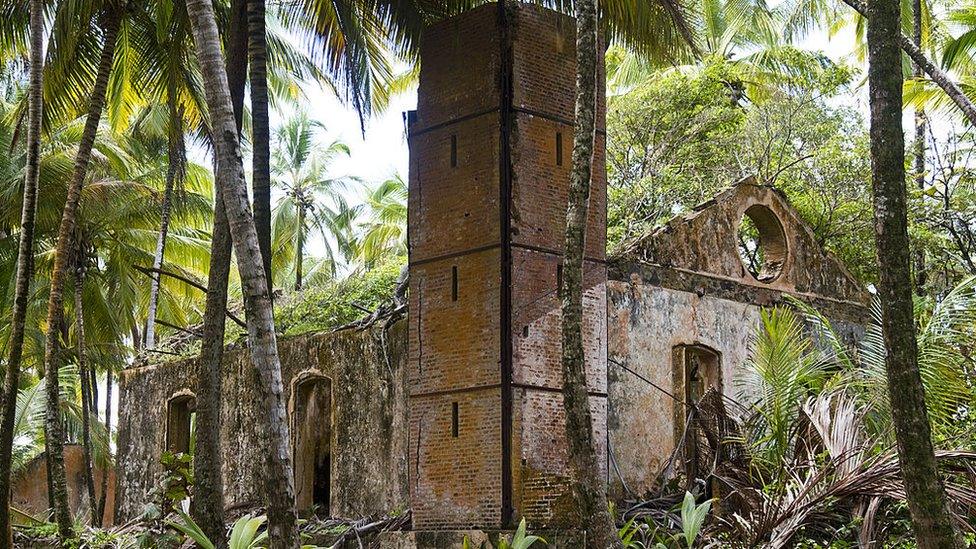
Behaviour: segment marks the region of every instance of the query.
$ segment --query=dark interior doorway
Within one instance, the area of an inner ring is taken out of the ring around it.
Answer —
[[[173,453],[191,453],[192,443],[192,429],[195,417],[195,409],[196,403],[193,395],[180,395],[172,398],[167,402],[166,419],[166,449]]]
[[[688,481],[692,482],[700,476],[698,453],[700,443],[698,430],[688,420],[693,419],[696,405],[707,392],[712,389],[722,394],[721,356],[717,351],[702,345],[680,345],[673,348],[673,380],[674,394],[681,402],[675,401],[674,419],[675,423],[675,444],[683,446],[682,459],[684,472]]]
[[[292,414],[294,441],[294,463],[296,507],[302,513],[315,512],[328,515],[330,511],[331,495],[332,423],[331,381],[323,376],[313,376],[301,380],[294,386]]]

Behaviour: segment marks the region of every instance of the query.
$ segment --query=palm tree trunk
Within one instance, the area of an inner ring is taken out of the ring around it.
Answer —
[[[245,88],[247,78],[248,52],[248,41],[247,0],[230,0],[230,16],[228,24],[226,54],[227,76],[236,125],[239,137],[242,130]]]
[[[33,250],[40,157],[40,140],[43,96],[43,33],[44,29],[43,0],[30,0],[30,24],[31,46],[26,172],[20,234],[14,304],[11,321],[10,352],[5,371],[3,399],[0,410],[0,549],[9,549],[13,546],[9,510],[12,449],[16,402],[19,386],[27,310],[33,266]]]
[[[227,296],[232,246],[221,189],[216,185],[214,224],[200,359],[200,368],[197,385],[197,435],[194,467],[196,483],[193,509],[194,519],[218,549],[226,548],[222,467],[222,458],[220,442],[221,388],[221,366],[225,327]],[[247,17],[246,0],[232,0],[226,49],[228,81],[238,138],[242,128],[244,94],[247,66]]]
[[[113,383],[113,373],[110,367],[106,371],[105,426],[107,435],[111,441],[111,418]],[[99,524],[104,524],[107,495],[109,473],[108,468],[104,468],[100,485],[100,493],[97,513]]]
[[[173,191],[178,182],[182,180],[184,172],[184,166],[185,146],[183,140],[182,111],[177,104],[175,86],[171,78],[168,93],[169,120],[168,167],[161,207],[161,221],[153,263],[154,272],[151,281],[150,295],[145,334],[145,347],[150,349],[154,348],[155,340],[155,322],[157,311],[161,276],[158,271],[162,266],[171,213]]]
[[[597,57],[597,19],[596,0],[581,0],[576,3],[577,31],[577,86],[574,139],[565,235],[565,250],[561,291],[562,323],[563,402],[566,418],[566,435],[571,465],[574,472],[576,502],[587,533],[587,548],[602,549],[622,546],[607,507],[605,488],[601,479],[594,441],[586,378],[582,326],[583,262],[585,233],[590,190],[595,128]]]
[[[947,95],[957,106],[972,125],[976,128],[976,106],[946,72],[930,61],[916,44],[902,33],[899,28],[894,30],[893,37],[897,46],[907,54],[913,62],[925,72]],[[842,1],[865,17],[869,19],[869,7],[860,0],[844,0]]]
[[[216,179],[221,192],[240,273],[245,306],[250,358],[258,379],[257,417],[256,434],[267,460],[262,474],[269,519],[268,532],[272,548],[296,548],[300,546],[295,508],[290,445],[281,374],[269,288],[248,197],[232,103],[212,4],[207,0],[189,0],[187,6],[204,81],[212,123],[218,169]]]
[[[84,322],[83,293],[85,270],[83,252],[79,250],[75,266],[75,276],[74,299],[76,327],[76,351],[81,385],[82,407],[82,431],[84,474],[92,521],[97,526],[101,527],[101,521],[97,513],[97,505],[92,468],[92,452],[90,419],[90,384],[89,367],[86,357],[86,346]]]
[[[103,49],[100,58],[85,125],[77,153],[73,172],[59,229],[51,278],[47,317],[48,329],[45,348],[45,366],[47,401],[45,428],[46,448],[51,457],[55,520],[62,540],[72,536],[72,525],[68,501],[63,456],[63,427],[60,415],[58,377],[58,372],[63,356],[57,331],[49,327],[62,325],[64,315],[64,286],[73,246],[73,239],[81,193],[104,104],[107,87],[115,52],[115,45],[122,14],[110,11],[105,13]]]
[[[925,141],[926,125],[926,116],[923,108],[917,107],[914,114],[915,129],[914,150],[914,174],[916,187],[922,191],[925,186],[925,167],[926,145]],[[920,242],[915,251],[914,265],[915,277],[915,291],[918,296],[925,296],[926,273],[925,251]],[[920,48],[922,43],[922,0],[913,0],[913,43]],[[924,75],[924,71],[918,63],[913,63],[913,74],[916,79],[921,79]]]
[[[907,209],[904,136],[902,126],[902,73],[899,47],[900,25],[900,8],[898,0],[872,0],[869,5],[867,36],[869,59],[869,73],[871,156],[878,263],[882,266],[878,288],[882,306],[882,326],[887,353],[886,360],[887,380],[899,457],[906,494],[919,548],[951,548],[957,546],[947,506],[944,487],[935,460],[922,380],[919,372],[912,295]]]
[[[226,548],[224,517],[224,503],[220,438],[221,392],[221,366],[225,327],[228,279],[230,268],[232,245],[220,185],[216,186],[214,224],[200,359],[200,368],[197,385],[197,436],[194,463],[196,483],[193,510],[194,518],[218,549]],[[246,0],[231,0],[226,50],[228,81],[238,138],[242,128],[244,93],[247,65],[247,17]]]
[[[298,227],[296,245],[296,263],[295,290],[298,291],[302,289],[304,241],[305,210],[303,205],[299,203],[297,213],[298,217],[297,221]]]
[[[203,333],[198,380],[196,409],[197,417],[196,451],[194,455],[194,466],[196,487],[193,510],[195,519],[210,539],[217,540],[218,547],[226,546],[225,538],[223,486],[221,473],[222,461],[220,438],[221,390],[221,364],[223,352],[227,296],[227,286],[232,248],[231,237],[224,207],[222,189],[218,186],[215,197],[215,214],[206,303],[203,324]]]
[[[90,401],[90,407],[93,419],[97,422],[99,418],[97,407],[98,398],[97,379],[97,372],[95,367],[90,368],[90,386],[91,390]]]
[[[262,256],[269,296],[273,291],[273,282],[271,270],[271,248],[270,145],[269,101],[267,83],[267,50],[265,0],[247,0],[248,22],[248,48],[252,127],[252,186],[254,198],[254,222],[256,226],[258,242]]]

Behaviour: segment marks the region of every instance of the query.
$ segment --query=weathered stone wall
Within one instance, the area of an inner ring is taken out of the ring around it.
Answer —
[[[867,307],[820,296],[802,296],[773,289],[741,284],[699,274],[694,275],[652,265],[627,264],[614,267],[615,276],[608,288],[609,409],[607,417],[611,465],[610,494],[619,499],[628,491],[640,496],[653,486],[674,451],[676,438],[676,414],[685,414],[684,405],[674,399],[682,397],[673,376],[674,348],[681,345],[701,345],[719,353],[722,392],[736,401],[746,402],[747,390],[740,382],[762,308],[784,303],[787,295],[804,298],[826,315],[846,342],[853,343],[862,336],[869,317]]]
[[[867,293],[839,260],[820,246],[811,228],[803,222],[782,193],[773,187],[756,184],[750,177],[698,206],[692,212],[675,218],[641,241],[628,255],[628,259],[641,264],[667,267],[678,273],[703,274],[725,282],[795,293],[808,298],[821,297],[863,305],[867,305]],[[764,281],[758,280],[745,269],[737,248],[738,228],[746,212],[757,205],[769,218],[769,233],[782,231],[783,241],[775,244],[783,257],[779,275]]]
[[[324,376],[332,382],[331,515],[354,517],[408,508],[406,449],[407,415],[405,392],[406,322],[397,322],[384,332],[380,326],[367,330],[303,335],[278,341],[286,398],[292,411],[291,393],[296,383],[311,376]],[[147,502],[146,493],[154,486],[162,471],[159,459],[165,447],[167,402],[174,396],[194,393],[197,365],[195,359],[141,366],[125,370],[120,377],[120,388],[117,516],[124,521],[139,514]],[[225,502],[228,507],[261,505],[255,469],[265,461],[248,426],[253,424],[255,377],[245,349],[228,350],[222,368],[223,398],[221,438]]]

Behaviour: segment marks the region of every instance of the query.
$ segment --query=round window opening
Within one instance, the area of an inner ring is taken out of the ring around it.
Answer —
[[[766,283],[774,281],[781,273],[786,262],[788,250],[785,234],[781,223],[774,213],[764,205],[754,205],[746,210],[739,225],[738,234],[738,251],[744,267],[756,280]]]

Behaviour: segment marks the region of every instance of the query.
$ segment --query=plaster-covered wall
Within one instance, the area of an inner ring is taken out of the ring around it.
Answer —
[[[295,382],[318,374],[332,381],[332,412],[331,515],[356,517],[408,507],[406,450],[407,416],[405,389],[406,322],[400,321],[385,331],[380,326],[364,331],[346,330],[341,332],[312,334],[278,340],[286,398],[292,408],[291,393]],[[167,401],[176,395],[194,393],[197,365],[194,359],[128,368],[121,374],[120,389],[117,517],[124,522],[140,513],[147,502],[146,493],[155,485],[161,470],[159,459],[165,447]],[[226,505],[230,508],[260,505],[255,473],[263,460],[253,436],[250,402],[255,401],[253,374],[246,349],[227,350],[222,366],[223,396],[221,440]]]
[[[611,491],[616,496],[622,495],[622,481],[632,491],[641,494],[648,490],[674,448],[674,400],[664,391],[672,392],[672,347],[684,344],[701,344],[720,352],[723,386],[726,394],[735,395],[735,373],[747,359],[750,339],[761,309],[757,306],[715,297],[644,284],[635,278],[635,283],[611,281],[608,288],[608,316],[609,324],[608,355],[610,362],[608,368],[609,408],[608,419],[609,441],[614,466],[610,477]],[[616,477],[617,470],[624,480]]]
[[[671,395],[681,392],[673,379],[673,348],[680,345],[702,345],[720,353],[722,392],[737,402],[748,402],[746,389],[740,382],[763,307],[784,303],[785,294],[772,290],[756,293],[754,288],[723,283],[724,290],[708,292],[704,285],[683,289],[670,288],[644,278],[660,272],[645,266],[634,270],[627,281],[613,280],[608,283],[608,421],[611,495],[618,498],[625,495],[625,487],[639,496],[651,488],[674,450],[676,401]],[[830,319],[844,341],[852,343],[861,337],[867,320],[867,309],[821,299],[814,302]]]
[[[12,479],[11,504],[19,511],[25,512],[34,517],[44,517],[48,511],[49,505],[46,456],[42,453],[26,464]],[[91,509],[85,484],[83,448],[77,444],[66,444],[64,448],[64,461],[68,492],[69,506],[73,517],[90,516]],[[104,521],[105,525],[112,525],[115,494],[115,470],[109,467]],[[93,475],[96,497],[100,496],[101,482],[106,470],[96,463],[93,469]],[[17,521],[19,517],[15,512],[12,520]]]

